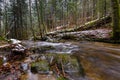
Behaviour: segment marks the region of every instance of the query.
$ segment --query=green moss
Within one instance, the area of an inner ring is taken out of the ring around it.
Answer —
[[[58,80],[68,80],[68,79],[63,77],[59,77],[59,78],[56,79]]]
[[[3,41],[7,41],[7,39],[1,36],[0,37],[0,42],[2,40]]]
[[[47,54],[45,55],[49,58],[50,57],[54,57],[58,63],[59,62],[60,62],[61,60],[64,65],[68,63],[69,62],[73,65],[75,65],[76,67],[77,62],[76,58],[71,56],[72,55],[66,54]]]
[[[57,64],[59,69],[61,70],[62,66],[64,70],[66,70],[79,71],[79,67],[80,67],[77,59],[75,59],[77,58],[73,56],[68,54],[56,54],[52,53],[54,54],[50,53],[52,54],[44,54],[44,55],[46,58],[46,60],[40,60],[36,62],[31,63],[31,68],[32,66],[33,71],[37,72],[38,71],[46,71],[53,70],[55,69],[51,67],[54,66],[56,64]],[[61,77],[59,78],[57,79],[59,80],[67,80],[65,78]],[[80,73],[78,72],[75,73],[76,75]],[[52,62],[51,63],[52,56],[53,58]]]
[[[31,63],[31,68],[35,69],[36,67],[37,71],[48,71],[49,69],[48,62],[44,60],[40,61]]]

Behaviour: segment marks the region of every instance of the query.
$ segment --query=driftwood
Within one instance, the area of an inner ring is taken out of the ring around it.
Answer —
[[[66,78],[66,74],[63,66],[62,60],[58,61],[57,60],[55,57],[50,64],[49,62],[50,69],[55,72],[55,73],[61,77],[62,77]]]
[[[56,74],[62,77],[66,78],[66,76],[62,63],[58,65],[56,62],[54,65],[50,66],[51,70],[55,72]],[[60,67],[61,67],[61,68],[60,69]]]

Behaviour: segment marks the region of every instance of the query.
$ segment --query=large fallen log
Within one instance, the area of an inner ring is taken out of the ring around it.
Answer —
[[[98,19],[85,23],[86,24],[74,29],[74,31],[79,31],[88,30],[92,28],[98,28],[106,24],[111,22],[112,20],[113,19],[109,16],[105,17]]]
[[[106,24],[111,22],[112,20],[113,19],[109,16],[108,16],[98,19],[88,22],[83,25],[82,25],[79,27],[71,29],[65,30],[56,31],[52,32],[46,34],[47,36],[52,35],[54,36],[55,35],[58,33],[72,32],[77,31],[81,31],[88,30],[92,28],[96,28],[94,27],[98,28]]]

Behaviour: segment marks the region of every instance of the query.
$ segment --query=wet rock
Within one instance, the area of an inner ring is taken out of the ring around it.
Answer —
[[[20,50],[16,49],[12,49],[11,53],[7,55],[8,60],[12,61],[16,60],[20,60],[25,58],[26,56],[26,52],[27,54],[26,50],[21,50],[23,49]]]
[[[41,74],[45,74],[48,73],[49,69],[48,62],[44,60],[45,61],[40,61],[31,63],[31,72],[34,72],[32,73],[36,72]]]
[[[23,63],[22,62],[21,67],[24,71],[27,71],[29,68],[28,63]]]
[[[8,40],[9,43],[14,44],[18,44],[23,43],[19,40],[15,39],[12,39]]]
[[[15,44],[12,44],[10,46],[11,47],[11,52],[7,55],[8,60],[10,60],[10,61],[14,61],[14,60],[21,60],[21,59],[24,59],[28,55],[29,51],[28,49],[23,46],[21,44],[16,44],[17,42],[14,42]],[[18,41],[19,42],[19,41]]]
[[[47,60],[49,64],[50,70],[51,70],[56,74],[54,75],[66,77],[66,75],[75,75],[73,76],[79,75],[79,67],[77,59],[75,57],[71,57],[71,55],[67,54],[47,54],[45,55]]]
[[[3,62],[3,58],[4,57],[0,56],[0,66],[2,66]]]
[[[32,66],[31,68],[31,72],[34,73],[38,73],[38,70],[36,66]]]

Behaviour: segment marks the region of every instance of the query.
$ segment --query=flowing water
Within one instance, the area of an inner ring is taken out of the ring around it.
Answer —
[[[96,80],[120,80],[120,45],[116,44],[101,43],[97,42],[83,42],[79,44],[80,48],[80,49],[77,55],[78,55],[81,60],[81,63],[87,76],[91,77],[91,79]]]
[[[22,43],[28,48],[36,50],[34,51],[39,53],[43,52],[52,53],[61,53],[59,54],[63,53],[64,55],[64,53],[69,54],[73,52],[74,51],[75,51],[79,49],[78,46],[73,44],[69,42],[65,43],[59,43],[45,42],[36,42],[30,41],[26,41]]]
[[[23,43],[27,48],[32,49],[31,52],[35,53],[32,55],[31,56],[34,60],[39,57],[41,59],[39,60],[51,61],[55,54],[58,56],[63,55],[64,58],[66,58],[65,61],[66,62],[63,62],[64,67],[68,77],[71,80],[120,80],[120,46],[119,44],[115,44],[96,42],[89,42],[85,41],[75,42],[55,43],[47,42],[39,42],[27,41],[23,41]],[[33,74],[30,70],[30,69],[27,70],[27,74],[22,76],[22,80],[57,80],[57,75],[50,74],[50,72],[48,72],[48,68],[46,66],[49,63],[45,61],[43,65],[43,62],[38,62],[40,63],[40,67],[44,65],[45,69],[43,70],[47,73],[45,74]],[[30,63],[31,61],[28,57],[27,63]],[[67,55],[64,56],[64,54],[65,54]],[[72,57],[73,55],[74,57],[74,58]]]

